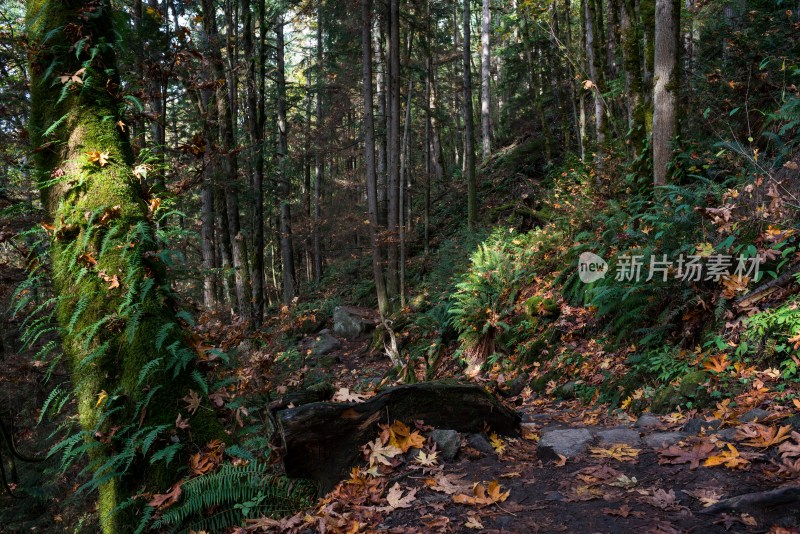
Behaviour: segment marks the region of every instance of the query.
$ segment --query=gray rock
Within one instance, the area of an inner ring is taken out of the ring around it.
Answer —
[[[650,413],[643,413],[637,420],[634,425],[634,427],[644,430],[658,429],[663,428],[663,424],[661,422],[658,417]]]
[[[583,428],[573,429],[549,430],[542,433],[539,443],[538,450],[539,458],[547,460],[557,460],[559,455],[571,458],[585,451],[588,445],[593,439],[592,433],[587,429]]]
[[[734,441],[737,431],[735,428],[727,428],[720,430],[716,435],[721,439],[725,441]]]
[[[456,430],[442,429],[436,429],[431,432],[430,436],[440,452],[441,459],[445,461],[452,461],[459,451],[461,440],[460,435]]]
[[[647,446],[654,449],[658,449],[668,447],[686,438],[687,434],[680,432],[657,432],[646,436],[643,439]]]
[[[762,421],[771,414],[769,412],[760,408],[755,408],[748,411],[742,415],[739,419],[740,422],[747,422]]]
[[[713,419],[709,421],[698,418],[694,418],[685,423],[682,429],[683,431],[693,435],[698,435],[703,429],[708,433],[712,433],[719,429],[721,425],[721,420]]]
[[[600,431],[596,434],[600,441],[600,444],[605,446],[622,443],[635,447],[640,446],[641,442],[641,439],[638,431],[626,428],[615,428],[611,429]]]
[[[313,355],[318,356],[326,355],[334,350],[341,348],[341,342],[329,333],[320,333],[315,339],[311,347],[312,353]]]
[[[564,495],[561,492],[555,491],[551,492],[546,492],[545,495],[545,500],[548,501],[555,501],[560,502],[566,500]]]
[[[471,434],[467,437],[467,441],[470,446],[480,452],[487,454],[496,454],[493,448],[487,439],[481,434]]]
[[[334,323],[333,330],[336,334],[349,340],[353,340],[357,338],[363,333],[375,328],[375,313],[370,310],[348,306],[339,306],[334,309],[333,317]]]

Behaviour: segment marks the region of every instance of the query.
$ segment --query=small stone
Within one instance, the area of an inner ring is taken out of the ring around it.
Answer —
[[[795,430],[800,430],[800,415],[794,415],[783,420],[781,424],[787,425],[787,424],[792,426]]]
[[[545,500],[548,501],[556,501],[560,502],[565,500],[565,497],[561,492],[555,491],[551,492],[549,492],[545,493]]]
[[[612,429],[604,430],[597,432],[597,436],[599,439],[601,445],[606,446],[620,443],[629,445],[633,447],[640,446],[641,443],[641,439],[638,431],[626,428],[614,428]]]
[[[593,435],[588,429],[582,428],[572,429],[549,430],[542,433],[538,448],[539,457],[546,460],[558,460],[560,456],[571,458],[585,451],[588,445],[593,439]]]
[[[436,445],[437,448],[440,453],[440,458],[445,461],[452,461],[459,451],[461,439],[459,434],[456,430],[442,429],[437,429],[432,431],[430,435],[431,439]]]
[[[644,441],[647,446],[654,449],[659,449],[671,446],[687,437],[687,434],[680,432],[657,432],[644,437]]]
[[[480,452],[487,454],[496,454],[493,448],[486,438],[481,434],[470,434],[467,438],[468,445]]]
[[[744,413],[739,419],[740,422],[749,422],[762,421],[770,415],[770,412],[758,408],[754,408]]]
[[[727,428],[720,430],[716,435],[722,440],[730,442],[735,440],[737,432],[736,428]]]
[[[333,316],[334,325],[333,330],[336,334],[349,340],[354,340],[364,333],[375,328],[376,320],[375,313],[371,310],[349,306],[339,306],[334,309]]]
[[[694,418],[685,423],[682,429],[685,432],[693,435],[697,435],[704,429],[708,434],[719,429],[721,425],[721,421],[717,419],[707,420],[698,418]]]
[[[634,427],[639,428],[643,430],[650,430],[663,428],[663,425],[658,417],[650,413],[643,413],[637,420],[634,425]]]

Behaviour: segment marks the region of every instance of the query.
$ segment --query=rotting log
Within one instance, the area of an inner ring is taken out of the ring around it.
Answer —
[[[361,457],[360,447],[376,437],[379,423],[387,423],[398,419],[408,424],[415,420],[421,420],[426,424],[436,428],[456,430],[462,432],[479,432],[487,428],[501,434],[515,434],[521,419],[516,412],[503,405],[496,397],[477,385],[448,382],[427,382],[393,387],[362,403],[344,403],[318,402],[279,411],[276,415],[279,431],[277,435],[284,453],[283,460],[287,476],[314,479],[320,483],[323,491],[327,491],[339,481],[347,477],[350,469]]]

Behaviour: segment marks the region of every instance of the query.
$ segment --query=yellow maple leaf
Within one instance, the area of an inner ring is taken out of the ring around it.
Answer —
[[[389,428],[389,445],[396,447],[404,453],[411,448],[421,448],[425,442],[425,438],[417,431],[411,432],[408,426],[398,420],[396,420]]]
[[[613,444],[609,449],[599,448],[591,448],[589,449],[592,455],[596,457],[602,457],[612,458],[621,461],[628,461],[637,460],[640,450],[623,443]]]
[[[505,451],[505,444],[502,439],[495,433],[490,434],[490,443],[493,448],[498,455],[502,455]]]
[[[718,373],[724,372],[730,364],[730,363],[726,354],[720,354],[722,355],[710,357],[712,358],[704,364],[704,369]]]
[[[750,461],[740,456],[738,450],[731,444],[727,444],[728,450],[724,451],[720,454],[711,456],[705,460],[703,465],[707,467],[722,465],[731,469],[738,469],[743,468],[750,464]]]
[[[89,163],[97,163],[101,168],[107,165],[110,159],[110,155],[108,152],[90,151],[85,153],[87,154]]]

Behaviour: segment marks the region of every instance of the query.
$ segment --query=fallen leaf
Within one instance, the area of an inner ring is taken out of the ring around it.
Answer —
[[[414,462],[418,464],[427,467],[435,466],[438,462],[438,452],[434,451],[429,453],[423,452],[425,451],[420,451],[415,458]]]
[[[459,494],[453,496],[453,501],[459,504],[475,505],[476,506],[487,505],[502,502],[506,500],[510,494],[510,490],[503,492],[497,480],[490,482],[486,488],[482,484],[476,483],[473,488],[473,495]]]
[[[489,437],[489,441],[491,445],[495,451],[498,455],[498,456],[502,455],[505,451],[506,446],[502,439],[496,433],[492,433]]]
[[[415,488],[410,490],[403,496],[403,490],[399,484],[400,483],[395,483],[389,490],[386,497],[388,506],[380,507],[376,509],[382,512],[390,512],[402,508],[409,508],[415,500],[417,489]]]
[[[102,390],[101,392],[97,394],[98,399],[96,403],[96,407],[99,407],[108,397],[108,395],[105,390]]]
[[[368,443],[364,448],[365,454],[368,454],[369,462],[371,466],[381,464],[389,466],[393,465],[391,459],[403,452],[401,449],[390,444],[385,446],[381,442],[380,438],[376,438],[373,442]]]
[[[622,504],[619,509],[615,509],[605,508],[601,511],[605,514],[626,518],[630,516],[641,517],[647,515],[641,511],[633,511],[631,507],[626,504]]]
[[[409,427],[399,420],[395,420],[393,424],[388,427],[389,437],[388,444],[399,448],[403,453],[407,452],[410,448],[423,448],[426,439],[416,430],[412,432]]]
[[[621,443],[612,445],[609,449],[599,448],[590,448],[589,450],[592,455],[593,456],[601,458],[611,458],[623,462],[637,460],[640,450],[623,443]]]
[[[182,414],[179,413],[175,422],[175,427],[179,429],[185,429],[183,430],[190,428],[190,423],[182,418]]]
[[[766,448],[780,443],[789,439],[792,426],[790,425],[783,426],[779,428],[775,427],[769,427],[754,423],[750,423],[738,428],[736,434],[736,439],[740,441],[744,445],[759,448]]]
[[[708,441],[702,441],[694,444],[691,450],[685,450],[676,445],[670,447],[659,451],[659,465],[670,464],[676,465],[679,464],[689,463],[691,470],[697,469],[702,461],[706,459],[717,448],[714,444]]]
[[[90,151],[85,153],[87,154],[89,163],[97,163],[101,167],[106,166],[109,162],[110,158],[110,154],[108,152]]]
[[[459,476],[452,474],[440,474],[433,478],[429,478],[424,481],[425,485],[432,490],[450,495],[460,492],[468,491],[471,487],[471,484],[462,481],[463,475]]]
[[[468,528],[473,529],[480,530],[485,528],[477,516],[473,515],[468,515],[467,521],[465,522],[464,526]]]
[[[716,455],[711,456],[705,460],[703,466],[710,467],[721,465],[731,469],[738,469],[743,468],[749,465],[750,461],[741,456],[736,448],[731,444],[727,444],[728,450]]]
[[[348,388],[340,388],[334,395],[331,400],[334,402],[363,402],[367,397],[367,396],[360,394],[350,392]]]
[[[199,396],[195,391],[190,389],[188,394],[181,399],[187,403],[187,408],[191,414],[195,413],[199,407],[201,402],[201,398]]]
[[[567,457],[563,455],[559,454],[558,453],[559,460],[555,461],[554,462],[554,466],[557,467],[563,467],[566,465],[567,461]]]
[[[694,498],[702,503],[703,507],[708,507],[719,502],[723,495],[722,493],[714,489],[709,489],[701,488],[693,491],[681,490],[686,494]]]
[[[153,508],[160,510],[166,509],[174,504],[180,499],[182,492],[181,486],[183,481],[176,482],[167,493],[154,495],[148,505]]]

